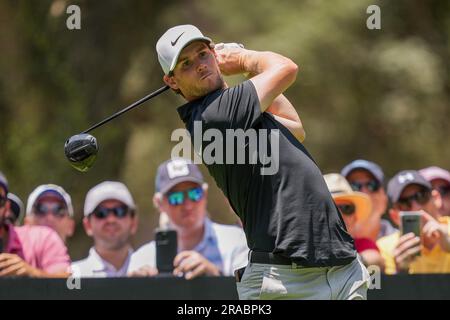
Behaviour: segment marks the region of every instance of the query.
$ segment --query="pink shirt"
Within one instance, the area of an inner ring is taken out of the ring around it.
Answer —
[[[33,267],[44,271],[48,273],[52,273],[67,272],[70,265],[70,259],[65,245],[56,232],[50,228],[42,226],[25,226],[17,227],[10,225],[8,226],[9,236],[9,240],[6,249],[6,253],[16,254]]]

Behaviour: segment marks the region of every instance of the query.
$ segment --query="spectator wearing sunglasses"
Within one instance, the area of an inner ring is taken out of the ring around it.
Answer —
[[[60,186],[52,184],[45,184],[37,187],[32,191],[28,198],[26,210],[25,224],[32,225],[46,226],[51,228],[56,231],[63,241],[66,243],[68,238],[73,235],[75,227],[74,217],[74,212],[70,195]]]
[[[89,250],[89,255],[86,259],[72,263],[72,269],[77,276],[84,277],[122,277],[127,275],[131,256],[133,252],[131,244],[131,238],[135,235],[138,225],[138,220],[136,212],[136,205],[130,192],[126,186],[120,182],[106,181],[95,186],[88,192],[85,200],[83,224],[86,232],[94,241],[94,246]]]
[[[356,223],[354,233],[359,237],[369,238],[375,241],[380,238],[393,233],[397,231],[388,220],[381,218],[386,212],[388,203],[388,199],[383,184],[384,178],[384,174],[380,166],[375,163],[365,160],[360,159],[353,161],[344,167],[341,172],[341,175],[345,177],[354,191],[362,192],[368,195],[371,201],[372,209],[368,219],[362,223]]]
[[[419,211],[422,217],[421,228],[421,237],[417,237],[412,233],[402,235],[398,232],[382,238],[376,242],[385,260],[386,266],[385,273],[390,274],[405,272],[412,273],[450,273],[450,267],[450,217],[441,217],[437,204],[440,198],[439,194],[424,177],[414,170],[407,170],[397,173],[388,183],[388,195],[393,207],[389,211],[391,218],[397,225],[401,224],[400,211]]]
[[[433,166],[420,170],[419,172],[426,180],[430,182],[434,190],[436,190],[439,192],[441,199],[437,204],[439,209],[442,216],[450,216],[450,172],[444,169],[439,167]]]
[[[216,224],[207,217],[207,186],[200,171],[196,165],[185,159],[173,159],[165,162],[159,166],[156,178],[156,192],[153,198],[154,204],[160,213],[166,213],[171,227],[177,231],[178,239],[178,253],[174,260],[174,274],[189,279],[204,275],[211,276],[217,276],[221,275],[232,276],[235,270],[247,265],[248,249],[245,234],[242,229],[236,226]],[[142,247],[133,255],[130,269],[133,275],[144,275],[149,276],[157,274],[156,261],[155,242],[152,241]]]
[[[355,225],[361,221],[367,221],[371,211],[371,204],[369,196],[359,191],[353,191],[346,179],[342,175],[335,173],[323,175],[326,183],[335,203],[339,210],[349,233],[354,239],[355,247],[361,258],[363,263],[367,266],[376,265],[383,269],[384,269],[384,261],[375,242],[371,239],[367,238],[360,238],[355,235]]]
[[[70,262],[66,247],[55,231],[47,227],[35,226],[26,225],[26,226],[17,227],[9,222],[6,215],[10,206],[10,202],[7,197],[8,191],[8,183],[4,175],[0,171],[0,277],[15,276],[40,277],[44,278],[53,277],[66,277],[70,274],[67,273]]]

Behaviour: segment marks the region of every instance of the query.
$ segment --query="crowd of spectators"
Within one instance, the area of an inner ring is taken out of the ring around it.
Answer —
[[[93,243],[85,259],[71,262],[66,244],[75,231],[74,208],[70,195],[63,187],[52,184],[44,184],[37,187],[31,192],[25,205],[18,196],[10,192],[8,181],[4,174],[0,173],[0,276],[66,277],[72,274],[82,277],[101,277],[156,276],[160,273],[157,267],[157,245],[154,239],[135,250],[132,246],[132,239],[138,228],[139,218],[137,206],[131,193],[125,184],[115,181],[105,181],[95,186],[87,192],[84,204],[83,228]],[[387,180],[380,165],[370,161],[359,159],[351,162],[339,172],[325,174],[324,178],[349,233],[354,239],[355,246],[365,266],[377,266],[385,274],[410,273],[450,273],[450,172],[440,167],[429,167],[419,170],[402,170]],[[190,279],[200,276],[232,276],[234,271],[248,264],[248,247],[241,225],[225,225],[213,222],[207,211],[208,186],[197,166],[186,159],[170,159],[161,164],[157,170],[153,203],[160,216],[160,228],[175,230],[177,235],[177,252],[173,260],[173,275]],[[402,233],[401,216],[406,212],[413,212],[420,215],[420,234]]]

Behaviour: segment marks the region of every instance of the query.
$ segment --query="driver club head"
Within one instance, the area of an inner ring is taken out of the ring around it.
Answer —
[[[97,141],[95,137],[89,134],[78,134],[71,137],[65,142],[65,154],[70,163],[75,169],[79,171],[84,172],[88,171],[93,165],[96,159],[98,151],[98,146]]]

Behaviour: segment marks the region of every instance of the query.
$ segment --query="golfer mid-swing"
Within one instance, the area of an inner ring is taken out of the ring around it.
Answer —
[[[267,130],[266,141],[259,141],[257,152],[270,154],[274,136],[277,140],[279,153],[270,155],[278,159],[278,169],[270,174],[264,174],[264,163],[247,161],[243,164],[226,162],[204,163],[242,221],[250,250],[249,263],[244,272],[237,272],[239,299],[366,299],[369,274],[357,257],[352,238],[347,232],[340,214],[334,203],[319,169],[303,145],[305,134],[298,113],[282,93],[296,80],[298,68],[291,60],[273,52],[260,52],[229,45],[215,45],[193,25],[181,25],[169,29],[159,40],[156,46],[158,57],[164,73],[164,82],[189,101],[177,110],[191,135],[195,140],[195,124],[201,124],[202,130],[214,129],[220,131],[225,138],[227,130]],[[221,75],[248,74],[250,79],[229,89]],[[235,147],[234,158],[248,146],[244,145]],[[202,141],[202,151],[213,141]],[[224,153],[231,152],[224,146]]]

